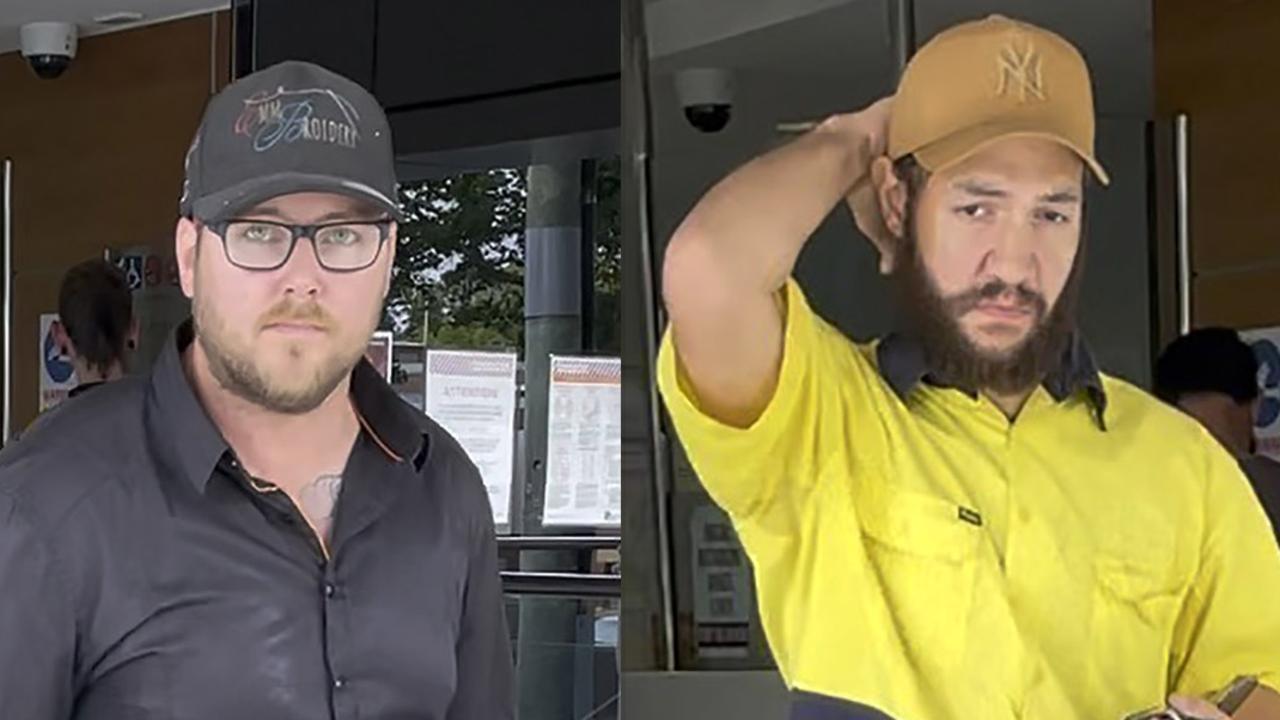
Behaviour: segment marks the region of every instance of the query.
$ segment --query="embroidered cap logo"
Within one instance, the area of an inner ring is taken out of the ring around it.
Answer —
[[[326,89],[290,90],[279,88],[275,92],[255,94],[244,101],[244,109],[235,124],[234,133],[251,137],[255,152],[265,152],[280,143],[290,144],[299,141],[318,142],[354,148],[359,140],[358,115],[353,105],[342,95]]]
[[[997,59],[999,82],[996,92],[997,96],[1004,96],[1012,90],[1018,94],[1019,102],[1027,102],[1029,97],[1038,100],[1045,100],[1040,69],[1040,57],[1028,40],[1024,50],[1020,53],[1015,43],[1011,41],[1001,51]]]

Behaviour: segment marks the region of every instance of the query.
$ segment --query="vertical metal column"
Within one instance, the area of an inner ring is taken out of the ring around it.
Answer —
[[[652,520],[656,525],[656,550],[660,588],[660,617],[663,646],[661,668],[669,672],[676,670],[676,652],[671,533],[669,514],[670,472],[659,412],[659,402],[652,371],[661,323],[658,310],[651,222],[649,166],[651,145],[648,52],[643,5],[639,0],[627,0],[624,4],[622,43],[624,73],[623,102],[626,147],[624,157],[624,171],[631,190],[625,195],[623,208],[625,217],[623,264],[629,267],[638,267],[639,288],[633,291],[624,279],[623,296],[640,305],[643,319],[643,400],[652,480],[648,502],[652,507]],[[634,231],[635,245],[626,242],[627,231]],[[633,248],[638,258],[628,257]],[[624,363],[624,384],[628,373]],[[632,276],[624,268],[624,278]],[[628,491],[624,480],[624,499]],[[624,519],[624,536],[628,533]],[[624,416],[628,405],[624,400]]]
[[[525,288],[525,371],[526,385],[525,445],[526,481],[523,494],[523,533],[540,535],[545,491],[550,354],[572,354],[582,350],[581,235],[581,168],[577,161],[529,167],[527,188]],[[518,716],[523,720],[560,720],[574,716],[574,697],[578,602],[561,598],[524,597],[520,602],[518,642],[519,666]],[[526,572],[575,572],[578,553],[572,550],[522,550],[519,565]]]
[[[1176,202],[1177,221],[1176,225],[1178,249],[1178,321],[1180,335],[1190,332],[1192,319],[1191,286],[1192,277],[1189,226],[1189,181],[1188,177],[1189,163],[1189,116],[1185,113],[1179,113],[1174,119],[1175,143]]]
[[[12,176],[13,164],[12,159],[5,158],[3,169],[3,264],[4,280],[3,323],[4,327],[3,364],[4,402],[2,437],[0,440],[6,445],[12,437],[12,341],[13,329],[12,294],[13,275],[12,264]]]
[[[900,74],[905,68],[916,48],[915,33],[914,0],[889,0],[889,14],[891,26],[891,32],[890,43],[894,56],[896,68]]]

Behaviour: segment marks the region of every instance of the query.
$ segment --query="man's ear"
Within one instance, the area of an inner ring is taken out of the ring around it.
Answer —
[[[195,221],[189,218],[180,218],[175,229],[175,254],[179,272],[180,286],[185,296],[190,299],[194,297],[194,280],[196,259],[200,230]]]
[[[394,266],[397,244],[397,237],[398,225],[394,223],[390,227],[386,241],[387,247],[385,251],[387,254],[385,278],[383,296],[384,302],[389,293],[390,286],[394,276]]]
[[[137,349],[140,336],[140,324],[137,317],[133,317],[130,322],[130,325],[126,341],[127,348],[132,351]]]
[[[906,208],[908,197],[908,188],[906,182],[895,174],[892,160],[886,156],[880,156],[873,161],[870,170],[871,183],[878,211],[889,237],[875,243],[880,255],[880,272],[887,275],[893,271],[899,254],[899,249],[906,234]]]
[[[907,183],[898,177],[894,170],[893,163],[887,156],[881,156],[873,161],[871,168],[871,177],[879,207],[886,226],[893,235],[900,239],[905,235],[905,220],[907,196]]]
[[[53,323],[50,328],[50,332],[56,346],[58,347],[69,356],[76,357],[77,353],[64,324],[60,321]]]

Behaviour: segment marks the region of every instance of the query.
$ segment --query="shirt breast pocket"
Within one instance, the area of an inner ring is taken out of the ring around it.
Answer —
[[[976,574],[976,551],[980,527],[963,519],[959,505],[930,495],[893,488],[880,488],[864,493],[857,508],[871,577],[878,583],[883,606],[902,649],[915,660],[936,669],[954,667],[960,662],[965,645]]]
[[[1116,540],[1099,549],[1094,559],[1095,578],[1090,635],[1097,683],[1109,693],[1119,693],[1133,706],[1157,702],[1165,695],[1165,672],[1134,672],[1139,668],[1165,668],[1170,654],[1174,627],[1188,583],[1175,572],[1173,547],[1148,534],[1142,536]]]

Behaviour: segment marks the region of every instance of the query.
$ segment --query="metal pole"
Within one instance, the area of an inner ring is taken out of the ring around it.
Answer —
[[[4,338],[3,378],[4,386],[3,441],[6,445],[12,437],[12,337],[13,332],[12,311],[12,287],[14,274],[12,268],[12,176],[13,162],[9,157],[4,160],[3,195],[3,232],[4,304],[3,308]]]
[[[633,102],[628,120],[633,123],[633,132],[629,133],[628,161],[637,199],[638,242],[642,277],[640,297],[644,319],[644,353],[649,364],[656,358],[660,320],[656,303],[652,241],[649,172],[651,137],[650,123],[651,105],[649,86],[648,51],[642,2],[624,2],[627,12],[625,19],[629,32],[623,33],[625,74],[632,82],[624,82],[624,92],[630,92]],[[657,526],[657,541],[663,645],[663,669],[670,672],[676,671],[676,646],[673,589],[672,542],[668,510],[669,488],[669,472],[660,417],[656,384],[651,381],[646,386],[655,519]]]
[[[583,346],[581,315],[581,164],[576,160],[533,166],[528,169],[525,245],[525,478],[521,511],[522,531],[527,534],[547,534],[542,525],[546,475],[550,355],[580,353]],[[575,664],[579,604],[556,599],[529,597],[520,600],[518,640],[518,716],[523,720],[558,720],[574,716]],[[575,550],[521,550],[520,567],[521,572],[576,572],[579,554]]]
[[[621,540],[618,536],[549,536],[528,535],[524,536],[501,536],[497,538],[497,543],[500,550],[512,549],[521,550],[567,550],[586,551],[616,549],[620,548]]]
[[[890,41],[899,75],[904,70],[915,50],[914,0],[890,0],[889,14],[891,25],[891,36]]]
[[[581,276],[581,295],[582,349],[587,350],[595,350],[595,314],[594,310],[595,298],[594,272],[595,236],[597,205],[598,201],[596,187],[597,163],[593,158],[581,160],[581,225],[582,241],[580,262]]]
[[[1190,249],[1189,210],[1189,190],[1188,175],[1189,153],[1188,142],[1189,118],[1186,113],[1180,113],[1175,116],[1175,156],[1178,266],[1179,330],[1181,335],[1190,332],[1192,315],[1191,296],[1191,283],[1192,275]]]

